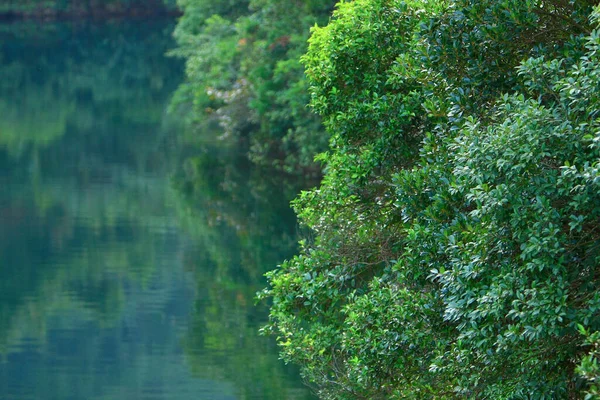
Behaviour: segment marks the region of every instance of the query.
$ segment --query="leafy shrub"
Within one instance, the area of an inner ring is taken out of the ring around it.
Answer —
[[[272,298],[271,324],[264,329],[277,335],[284,360],[301,364],[305,375],[325,399],[458,398],[528,399],[571,398],[597,393],[596,338],[592,333],[599,331],[600,191],[598,115],[600,87],[598,54],[600,35],[594,28],[599,15],[588,1],[443,1],[358,0],[340,3],[329,26],[314,29],[304,61],[311,86],[312,105],[322,116],[332,137],[329,151],[319,156],[327,172],[320,187],[303,194],[293,203],[301,219],[312,231],[300,254],[269,274],[271,285],[262,295]]]

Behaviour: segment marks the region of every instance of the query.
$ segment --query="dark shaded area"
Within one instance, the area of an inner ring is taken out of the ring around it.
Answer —
[[[87,18],[102,19],[118,17],[140,17],[175,16],[180,14],[173,0],[108,0],[104,1],[96,0],[12,0],[0,0],[0,21],[8,22],[23,19],[50,20],[65,20]]]

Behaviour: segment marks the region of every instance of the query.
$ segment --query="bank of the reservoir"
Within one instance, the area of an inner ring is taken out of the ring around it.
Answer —
[[[39,19],[49,20],[60,19],[91,18],[130,17],[143,16],[176,15],[180,14],[173,0],[109,0],[105,1],[91,0],[17,0],[0,0],[0,20]]]

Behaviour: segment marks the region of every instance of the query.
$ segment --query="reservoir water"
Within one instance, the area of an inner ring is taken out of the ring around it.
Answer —
[[[296,223],[287,203],[298,190],[296,185],[253,167],[232,146],[200,145],[189,140],[177,118],[167,113],[169,101],[182,80],[183,64],[164,55],[174,45],[171,36],[175,21],[116,20],[107,22],[45,23],[29,21],[0,25],[0,400],[192,399],[221,400],[313,399],[294,368],[285,366],[278,358],[273,339],[260,336],[257,330],[267,322],[267,305],[255,305],[255,293],[266,284],[263,275],[296,250]]]

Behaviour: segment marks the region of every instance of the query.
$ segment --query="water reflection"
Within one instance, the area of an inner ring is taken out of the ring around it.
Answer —
[[[184,176],[176,183],[182,199],[179,205],[180,219],[197,242],[197,247],[185,254],[185,266],[196,278],[198,293],[192,318],[192,324],[184,341],[184,347],[193,371],[199,376],[211,379],[233,381],[239,389],[240,399],[306,399],[311,398],[305,389],[291,387],[287,375],[295,376],[298,372],[291,369],[283,369],[272,340],[257,336],[258,328],[266,323],[267,310],[264,304],[258,307],[254,305],[255,293],[266,285],[263,274],[296,250],[296,228],[294,215],[288,205],[299,188],[275,175],[270,175],[252,167],[236,150],[210,147],[187,161]]]
[[[291,251],[294,241],[294,224],[285,204],[272,195],[274,185],[239,163],[238,157],[192,158],[174,188],[169,176],[181,162],[176,123],[165,116],[166,105],[181,76],[181,64],[162,55],[171,45],[171,22],[129,23],[118,21],[105,24],[54,24],[38,26],[27,22],[0,27],[0,304],[0,399],[295,399],[309,396],[294,374],[282,366],[270,341],[256,335],[257,327],[265,321],[265,310],[254,308],[252,297],[262,284],[262,273]]]

